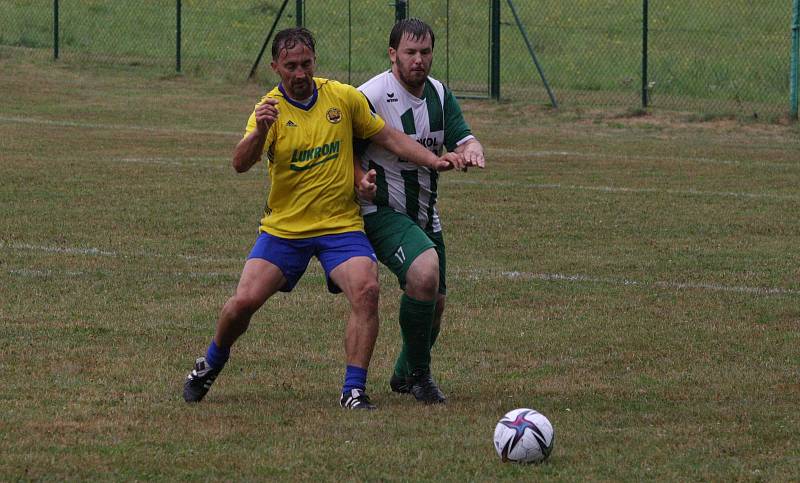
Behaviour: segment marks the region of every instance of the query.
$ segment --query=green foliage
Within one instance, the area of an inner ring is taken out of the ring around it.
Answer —
[[[702,111],[709,108],[771,117],[787,112],[790,44],[789,5],[783,0],[766,0],[761,2],[712,0],[701,2],[684,0],[650,3],[649,60],[648,87],[652,106]],[[515,4],[549,81],[562,105],[639,106],[641,83],[642,0],[565,1],[557,0],[517,0]],[[82,63],[99,62],[158,66],[167,71],[175,66],[175,1],[122,2],[109,0],[82,0],[61,3],[62,61]],[[182,67],[188,75],[244,81],[283,0],[182,1]],[[306,2],[305,24],[317,34],[320,73],[357,85],[388,66],[386,55],[388,33],[394,20],[394,3],[384,0],[328,0],[324,2]],[[489,3],[484,0],[410,2],[411,13],[432,23],[438,38],[434,74],[462,95],[487,96],[489,72]],[[548,98],[508,6],[502,1],[501,96],[544,102]],[[47,49],[52,43],[51,1],[5,0],[0,23],[0,44]],[[289,2],[278,28],[294,26],[294,2]],[[276,80],[268,68],[268,53],[259,70],[259,79]]]

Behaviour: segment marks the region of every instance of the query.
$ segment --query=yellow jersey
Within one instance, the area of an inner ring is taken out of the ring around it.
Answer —
[[[296,239],[363,230],[363,221],[360,215],[354,187],[353,137],[368,138],[378,133],[384,126],[384,121],[372,112],[364,95],[351,86],[323,78],[314,78],[314,93],[308,104],[304,105],[289,98],[281,84],[271,90],[256,106],[260,105],[268,98],[278,99],[278,117],[269,129],[264,147],[271,183],[265,212],[259,230],[283,238]],[[255,109],[248,121],[245,137],[256,128]]]

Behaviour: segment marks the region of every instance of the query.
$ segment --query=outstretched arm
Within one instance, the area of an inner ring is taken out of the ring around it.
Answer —
[[[481,168],[485,168],[485,161],[483,147],[477,139],[473,138],[456,147],[455,152],[463,155],[466,165]]]
[[[427,167],[436,171],[443,171],[455,168],[462,169],[464,166],[463,156],[453,153],[449,153],[442,158],[438,157],[405,134],[387,125],[370,139],[400,157],[400,158],[421,166]]]

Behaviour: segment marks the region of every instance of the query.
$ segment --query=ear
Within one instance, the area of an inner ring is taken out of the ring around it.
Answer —
[[[394,48],[390,47],[388,49],[388,55],[391,63],[394,64],[396,60],[397,51]]]
[[[278,69],[277,71],[278,64],[273,60],[274,61],[270,61],[270,66],[273,71],[277,74],[279,74]]]

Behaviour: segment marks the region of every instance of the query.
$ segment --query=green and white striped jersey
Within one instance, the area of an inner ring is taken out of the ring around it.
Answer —
[[[371,107],[389,125],[404,132],[437,155],[441,155],[445,147],[449,152],[474,137],[462,114],[460,107],[452,93],[440,82],[430,77],[426,82],[422,99],[418,98],[407,91],[389,70],[374,77],[359,87],[369,101]],[[411,217],[421,228],[434,232],[442,231],[436,206],[438,172],[403,160],[375,143],[371,143],[361,155],[363,170],[375,169],[377,173],[377,193],[373,202],[359,200],[362,216],[377,211],[377,206],[388,206]]]

